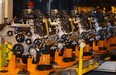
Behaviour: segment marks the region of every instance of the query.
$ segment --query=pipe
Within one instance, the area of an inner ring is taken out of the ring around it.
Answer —
[[[8,0],[5,0],[5,14],[4,18],[8,18]]]
[[[0,25],[2,23],[3,19],[3,9],[2,8],[3,4],[3,0],[0,0]]]

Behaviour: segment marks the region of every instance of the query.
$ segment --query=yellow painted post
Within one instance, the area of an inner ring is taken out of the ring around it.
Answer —
[[[80,47],[80,51],[79,64],[79,73],[78,71],[79,74],[77,75],[82,75],[82,71],[83,61],[82,56],[83,58],[83,48]]]
[[[82,75],[83,62],[83,49],[85,46],[86,45],[82,42],[80,45],[80,49],[79,58],[79,68],[78,75]]]
[[[12,45],[9,43],[5,41],[5,43],[1,45],[0,46],[0,68],[4,67],[6,64],[6,62],[8,59],[9,61],[12,55],[11,48],[12,50]]]
[[[7,60],[11,60],[10,59],[12,55],[12,50],[11,52],[12,46],[13,45],[9,43],[7,46],[7,51],[8,55]]]
[[[5,65],[6,59],[5,52],[6,54],[5,46],[6,45],[0,45],[0,68],[4,67]]]

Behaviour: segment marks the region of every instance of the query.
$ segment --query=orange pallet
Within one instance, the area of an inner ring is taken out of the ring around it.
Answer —
[[[105,44],[106,41],[104,40],[99,40],[97,43],[97,45],[95,41],[93,41],[93,46],[92,46],[94,51],[96,52],[94,53],[102,54],[107,52],[107,50],[103,48],[107,48]]]
[[[66,49],[64,52],[63,56],[59,56],[59,52],[60,53],[58,49],[55,53],[55,63],[56,63],[58,64],[55,66],[53,67],[58,68],[64,68],[74,65],[77,61],[76,60],[69,62],[65,62],[64,63],[63,58],[72,58],[73,56],[73,54],[72,49]]]

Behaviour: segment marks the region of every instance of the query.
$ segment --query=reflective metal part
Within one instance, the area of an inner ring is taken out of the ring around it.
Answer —
[[[23,43],[25,40],[25,36],[22,34],[17,34],[16,37],[15,37],[17,42],[19,42]]]
[[[36,45],[40,45],[41,43],[41,39],[38,38],[34,40],[34,44]]]
[[[58,43],[57,46],[59,50],[62,50],[64,46],[63,45],[62,43]]]
[[[34,62],[38,62],[38,61],[37,58],[38,60],[37,55],[37,51],[35,47],[31,46],[29,49],[29,54],[34,57]]]
[[[29,37],[33,36],[32,35],[32,32],[28,32],[25,34]]]
[[[13,47],[13,53],[17,56],[22,56],[22,55],[24,52],[24,46],[21,44],[15,44]]]
[[[26,44],[29,45],[32,43],[32,40],[29,38],[26,39]]]
[[[9,37],[13,36],[13,31],[8,31],[7,34]]]
[[[29,49],[29,53],[33,56],[37,55],[37,52],[35,48],[33,47]]]
[[[47,28],[45,22],[37,20],[38,21],[35,21],[34,27],[35,29],[35,33],[41,35],[39,36],[43,36],[42,37],[47,35],[47,29],[46,31]]]

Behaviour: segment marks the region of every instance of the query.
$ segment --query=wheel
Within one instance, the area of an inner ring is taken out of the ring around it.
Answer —
[[[26,44],[29,45],[32,43],[32,40],[29,38],[26,39]]]
[[[25,34],[29,37],[33,36],[32,35],[32,33],[30,31]]]
[[[16,37],[15,37],[17,42],[23,43],[25,40],[25,36],[22,34],[17,34]]]
[[[21,44],[15,44],[13,47],[13,53],[17,56],[19,57],[23,55],[22,54],[24,53],[24,46]]]
[[[13,36],[13,31],[8,31],[7,34],[9,37]]]

